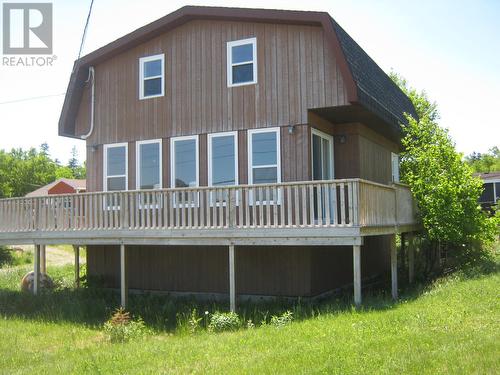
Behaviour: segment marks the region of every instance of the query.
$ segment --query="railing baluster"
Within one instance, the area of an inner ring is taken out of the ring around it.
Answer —
[[[273,197],[273,225],[271,225],[275,228],[278,227],[278,204],[279,200],[278,191],[275,185],[272,187]]]
[[[265,189],[266,199],[265,209],[266,213],[266,220],[265,227],[268,228],[270,227],[270,220],[271,216],[270,212],[271,208],[271,202],[270,189],[268,185]]]
[[[308,217],[307,212],[307,202],[306,187],[304,184],[301,188],[302,211],[302,215],[301,226],[303,227],[307,226],[307,221]]]
[[[286,226],[290,227],[292,224],[292,204],[291,193],[291,189],[290,185],[287,185],[286,189],[287,193],[287,221]]]
[[[285,218],[285,190],[281,187],[279,187],[278,194],[279,201],[280,205],[280,226],[281,228],[285,227],[286,223]]]
[[[340,189],[340,211],[341,221],[341,225],[344,226],[346,222],[346,216],[345,195],[344,183],[340,183],[339,185]]]
[[[299,196],[299,192],[298,185],[294,185],[296,186],[293,186],[294,192],[294,207],[295,219],[293,223],[293,227],[301,225],[300,224],[300,209]]]
[[[259,221],[258,226],[261,227],[263,226],[263,220],[264,215],[263,208],[263,191],[262,186],[259,186],[258,191],[258,199],[259,207],[258,205],[259,213]]]
[[[251,227],[255,228],[256,226],[257,228],[257,192],[255,186],[251,186],[253,187],[250,187],[250,193],[252,208],[252,212]]]
[[[348,200],[349,218],[348,216],[349,222],[349,226],[352,226],[353,224],[353,192],[352,183],[350,182],[347,183],[348,193]]]
[[[169,228],[171,228],[171,229],[175,227],[174,219],[175,203],[174,204],[175,198],[174,194],[171,190],[169,193],[168,191],[169,201],[169,210],[170,208],[169,217]]]
[[[331,226],[330,209],[330,200],[331,188],[329,183],[324,184],[325,198],[324,200],[325,204],[325,226],[327,227]]]
[[[323,222],[322,201],[323,196],[320,184],[316,184],[317,202],[316,201],[317,215],[317,226],[322,226]]]
[[[338,214],[337,195],[337,191],[336,186],[337,188],[337,183],[334,183],[332,187],[332,193],[333,217],[333,224],[335,227],[338,223]]]

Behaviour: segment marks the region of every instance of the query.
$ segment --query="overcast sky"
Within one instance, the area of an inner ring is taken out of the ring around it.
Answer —
[[[386,72],[393,70],[406,78],[413,87],[426,90],[430,98],[438,103],[441,115],[441,125],[449,128],[458,150],[467,154],[473,151],[485,152],[494,145],[500,146],[500,118],[497,113],[500,103],[500,1],[447,1],[443,0],[395,1],[342,1],[338,0],[316,1],[271,0],[193,1],[188,2],[156,0],[129,1],[125,0],[95,0],[84,51],[84,55],[118,38],[187,4],[326,11],[337,21]],[[8,67],[0,65],[0,149],[37,147],[44,142],[48,143],[53,156],[66,162],[74,145],[78,147],[81,160],[85,156],[85,142],[57,137],[57,124],[73,62],[76,58],[90,0],[54,0],[54,54],[57,58],[52,67]],[[22,101],[17,100],[48,95],[57,95],[48,98]]]

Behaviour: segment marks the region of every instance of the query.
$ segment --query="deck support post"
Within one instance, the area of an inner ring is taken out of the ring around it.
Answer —
[[[230,244],[229,247],[229,284],[230,306],[230,311],[235,313],[236,309],[236,301],[235,268],[235,253],[234,244]]]
[[[392,298],[395,300],[399,299],[398,298],[398,287],[397,264],[397,258],[396,239],[396,235],[391,235],[390,244],[390,251],[391,273],[391,282]]]
[[[127,278],[126,259],[126,255],[125,246],[122,242],[120,245],[120,289],[121,301],[120,306],[125,309],[127,307],[128,293],[128,282]]]
[[[80,268],[79,259],[80,247],[77,245],[73,245],[75,261],[74,265],[75,267],[75,284],[76,288],[79,288],[80,286]]]
[[[360,306],[362,301],[361,288],[361,245],[353,245],[353,273],[354,281],[353,279],[354,291],[354,302],[356,306]]]
[[[34,258],[34,269],[33,290],[33,294],[37,296],[40,286],[40,245],[35,245]]]
[[[40,245],[40,271],[42,274],[46,274],[47,273],[46,268],[46,245]]]
[[[409,284],[413,283],[414,279],[414,266],[415,246],[415,239],[413,234],[412,234],[407,237],[409,237],[408,254],[408,270]]]

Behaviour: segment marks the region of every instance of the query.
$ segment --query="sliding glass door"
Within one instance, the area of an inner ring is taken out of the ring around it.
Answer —
[[[333,137],[315,129],[312,129],[311,133],[312,161],[312,180],[328,180],[333,179]],[[325,208],[326,204],[325,200],[329,199],[330,215],[331,220],[333,221],[335,209],[333,206],[333,193],[330,189],[322,188],[319,189],[315,188],[314,201],[314,215],[316,222],[319,216],[323,222],[326,215]],[[318,215],[318,205],[320,208],[321,215]]]

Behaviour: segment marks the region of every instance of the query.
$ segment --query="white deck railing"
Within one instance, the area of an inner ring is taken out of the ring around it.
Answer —
[[[0,233],[41,231],[48,232],[167,229],[276,228],[301,228],[385,226],[396,225],[400,222],[406,224],[415,223],[415,210],[409,189],[402,185],[387,186],[358,179],[299,182],[272,184],[186,188],[154,190],[86,193],[0,200]]]

